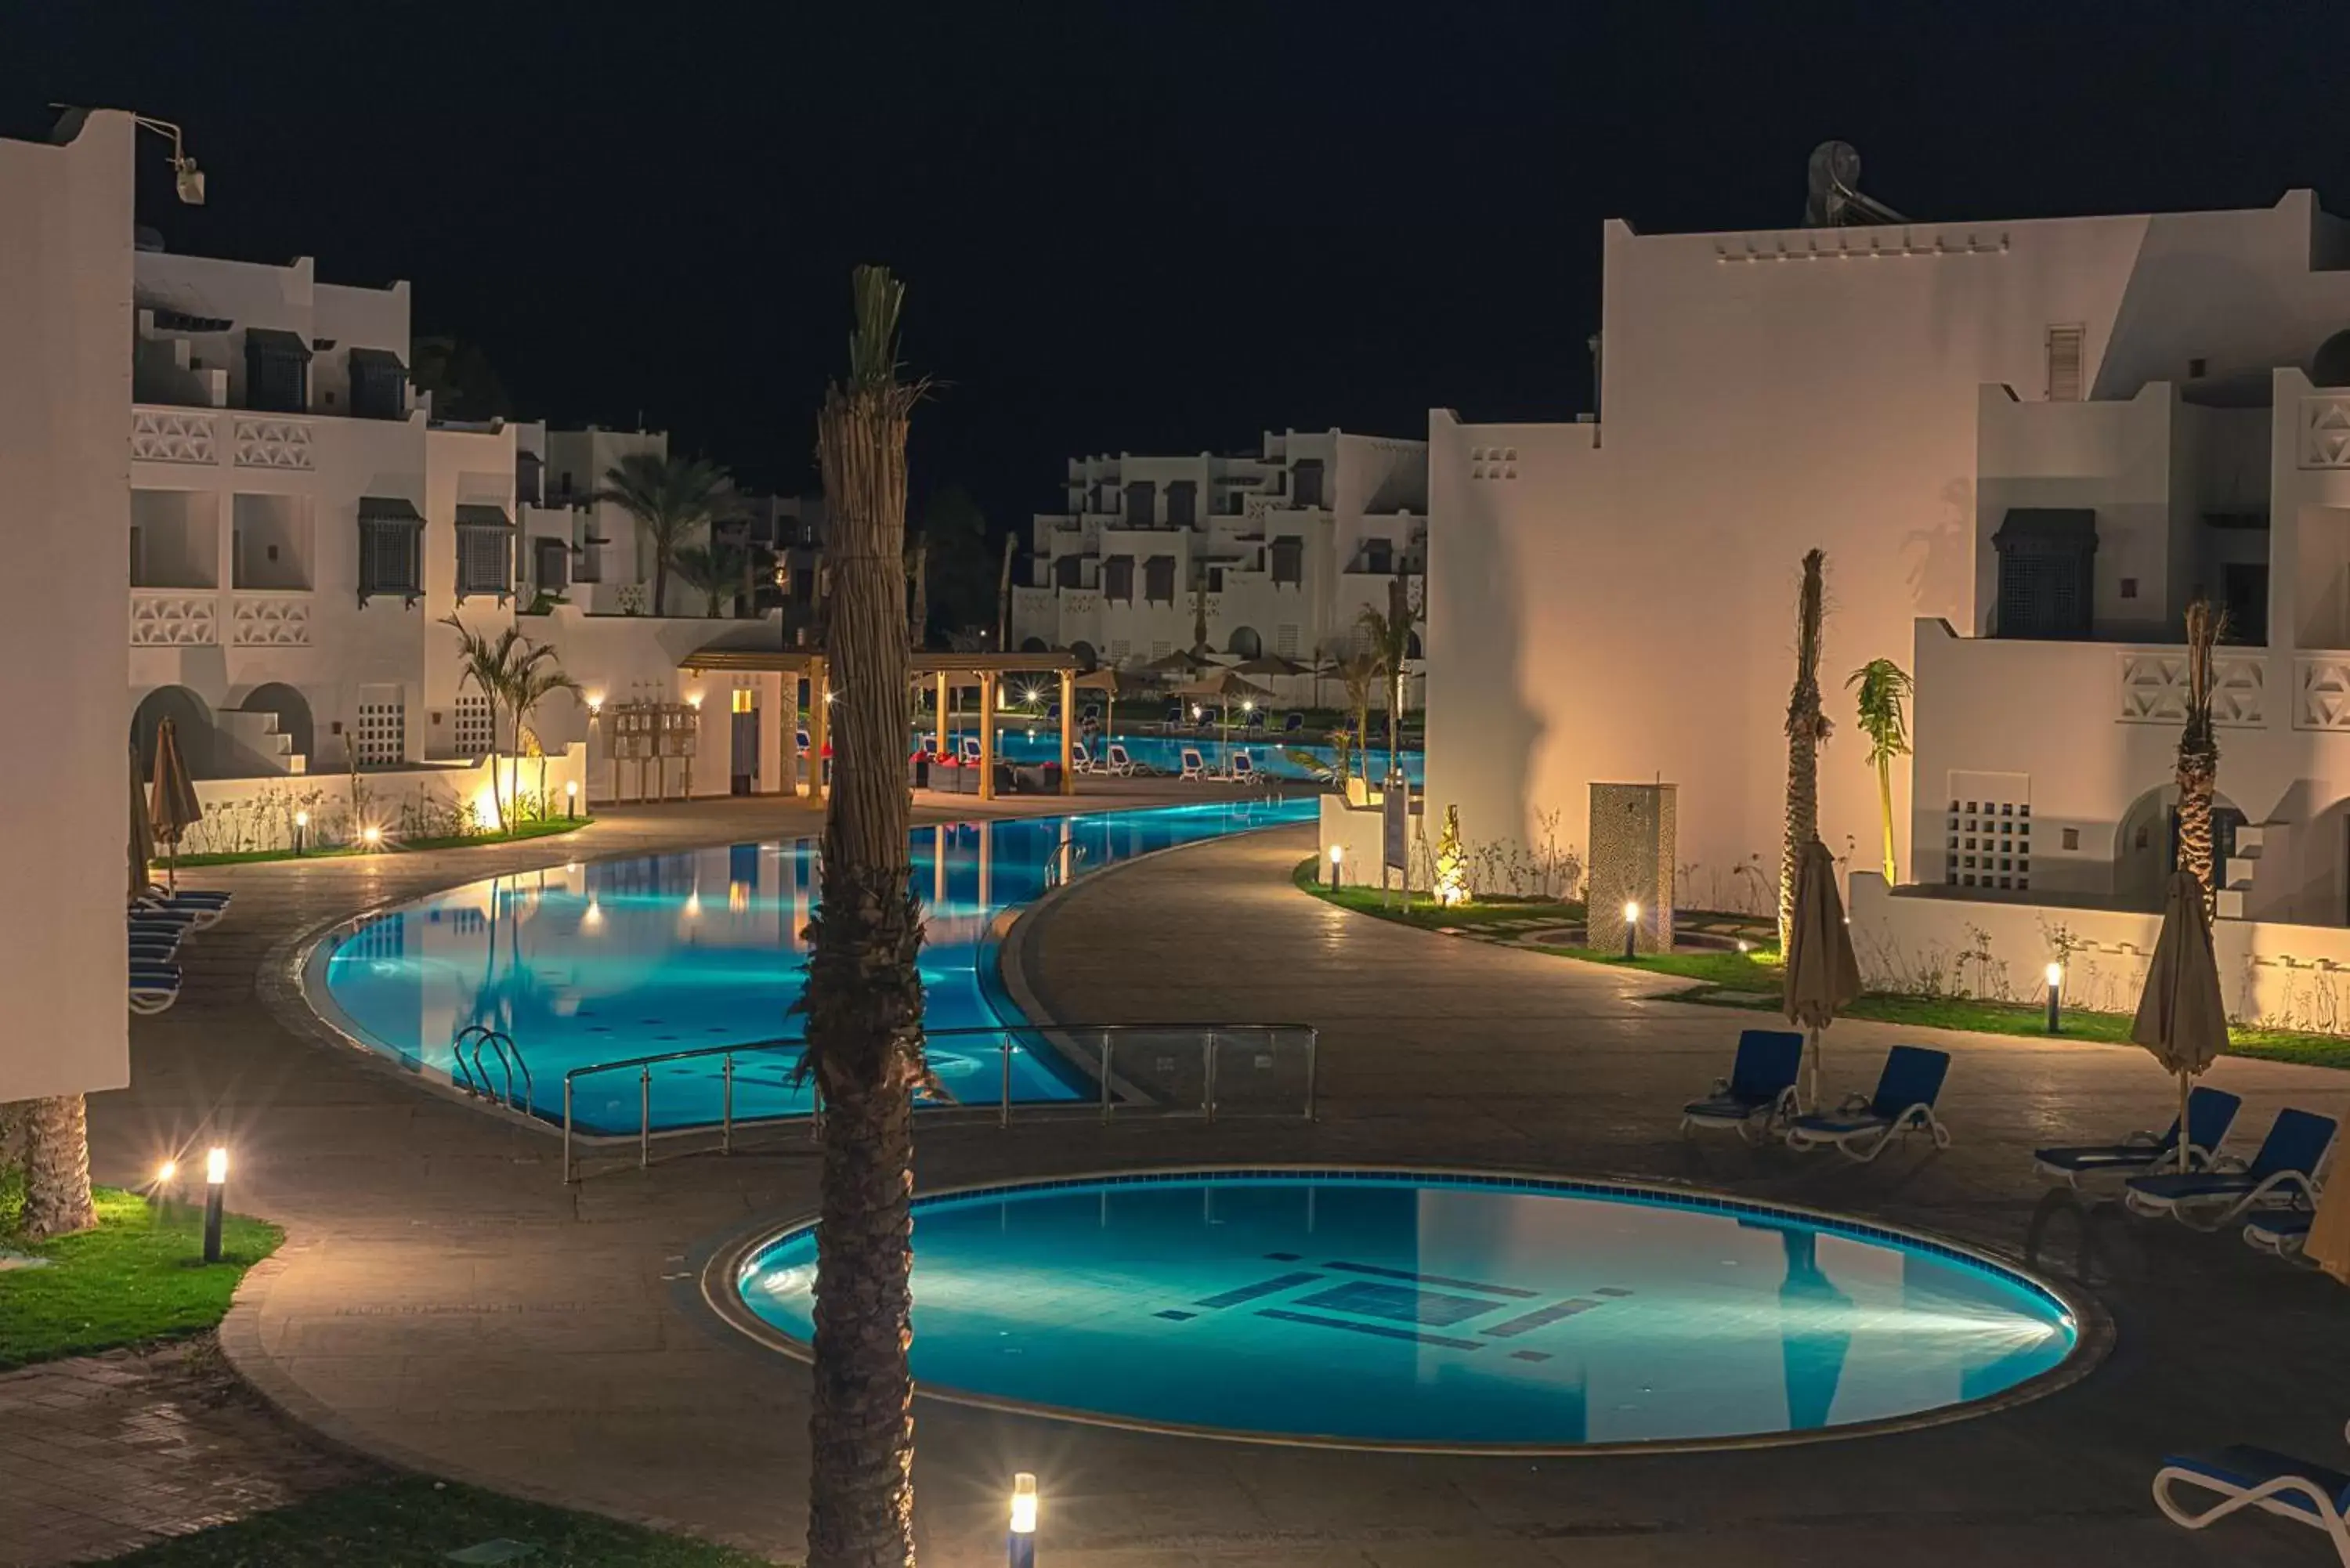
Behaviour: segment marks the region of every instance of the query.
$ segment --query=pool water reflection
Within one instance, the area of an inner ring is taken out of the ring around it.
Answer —
[[[586,1064],[704,1046],[797,1038],[806,956],[802,936],[818,889],[815,840],[799,839],[594,863],[482,880],[388,911],[318,945],[307,976],[313,1004],[353,1037],[421,1072],[450,1076],[452,1038],[480,1023],[511,1035],[529,1064],[534,1110],[559,1120],[564,1072]],[[1313,800],[1235,802],[917,828],[912,838],[915,886],[924,901],[927,935],[920,960],[929,1028],[941,1031],[1021,1022],[995,992],[990,927],[1002,910],[1034,900],[1055,882],[1147,852],[1261,826],[1311,820],[1318,805]],[[652,1127],[660,1129],[715,1123],[721,1113],[722,1064],[714,1057],[655,1067]],[[788,1082],[795,1053],[764,1052],[737,1060],[734,1115],[745,1118],[805,1112],[808,1093]],[[581,1079],[574,1115],[588,1132],[635,1131],[639,1085],[629,1072]],[[997,1053],[946,1047],[931,1058],[947,1089],[993,1101],[1003,1069]],[[1012,1060],[1014,1099],[1066,1099],[1093,1091],[1021,1044]]]

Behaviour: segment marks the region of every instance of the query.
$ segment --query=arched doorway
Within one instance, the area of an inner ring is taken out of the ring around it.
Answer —
[[[2158,912],[2162,909],[2169,877],[2177,864],[2177,785],[2167,784],[2143,794],[2122,816],[2114,841],[2113,889],[2117,903],[2127,909]],[[2226,860],[2233,853],[2237,828],[2248,819],[2225,795],[2216,795],[2213,825],[2215,875],[2224,880]]]
[[[1022,642],[1019,651],[1025,653],[1040,653],[1048,651],[1048,646],[1043,639],[1032,636]]]
[[[1261,635],[1253,628],[1243,625],[1234,629],[1228,639],[1227,651],[1243,659],[1254,659],[1262,655],[1263,648]]]
[[[211,710],[200,696],[184,686],[167,686],[150,691],[136,707],[131,722],[131,742],[137,751],[143,776],[151,778],[154,766],[156,735],[164,718],[172,719],[182,758],[192,778],[213,777],[213,728]]]
[[[1084,640],[1077,640],[1071,645],[1070,651],[1076,659],[1081,671],[1089,673],[1098,667],[1098,652],[1093,645]]]
[[[299,691],[285,683],[270,682],[255,689],[241,704],[244,712],[270,714],[276,719],[276,733],[286,737],[289,755],[308,758],[314,755],[314,726],[310,705]]]
[[[1422,659],[1422,648],[1420,635],[1416,629],[1408,633],[1408,639],[1406,657],[1411,659]]]

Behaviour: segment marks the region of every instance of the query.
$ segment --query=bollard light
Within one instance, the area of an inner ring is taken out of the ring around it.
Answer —
[[[1008,1568],[1034,1568],[1038,1501],[1034,1473],[1021,1472],[1015,1475],[1011,1501],[1007,1552]]]
[[[2044,972],[2046,986],[2046,1029],[2048,1033],[2054,1034],[2061,1031],[2061,992],[2063,978],[2063,966],[2057,962],[2049,962]]]
[[[1627,900],[1623,906],[1623,916],[1625,923],[1625,957],[1627,961],[1635,958],[1638,919],[1640,915],[1640,906],[1636,900]]]
[[[1343,846],[1334,843],[1329,849],[1329,888],[1333,890],[1336,890],[1340,885],[1341,863],[1343,856]]]
[[[294,853],[298,857],[305,853],[307,832],[309,823],[309,815],[306,809],[297,811],[295,815],[295,834]]]
[[[224,1189],[229,1155],[224,1147],[213,1147],[207,1153],[205,1166],[206,1195],[203,1241],[203,1259],[207,1264],[222,1262],[222,1237]]]
[[[161,1205],[168,1205],[172,1200],[173,1186],[177,1178],[178,1170],[176,1158],[166,1158],[160,1163],[156,1172],[151,1190],[155,1200]]]
[[[383,829],[379,826],[369,826],[363,830],[362,838],[365,845],[371,850],[380,849],[383,840]]]
[[[566,782],[567,820],[576,820],[578,788],[577,781],[574,780]]]

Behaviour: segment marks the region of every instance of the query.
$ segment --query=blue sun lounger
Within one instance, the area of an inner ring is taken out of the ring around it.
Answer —
[[[2135,1133],[2119,1144],[2042,1148],[2034,1152],[2035,1168],[2043,1177],[2077,1188],[2085,1179],[2147,1174],[2177,1164],[2180,1127],[2176,1117],[2167,1132],[2158,1136],[2150,1132]],[[2188,1151],[2189,1170],[2209,1169],[2241,1104],[2239,1096],[2200,1085],[2190,1092],[2187,1109]]]
[[[165,1011],[177,1000],[182,981],[181,971],[175,966],[133,961],[128,971],[128,996],[130,1011],[142,1015],[152,1015]]]
[[[2143,1175],[2132,1178],[2125,1184],[2125,1202],[2132,1211],[2147,1216],[2171,1216],[2203,1229],[2213,1229],[2258,1206],[2289,1207],[2300,1202],[2314,1206],[2317,1189],[2315,1177],[2335,1136],[2337,1125],[2332,1118],[2289,1107],[2280,1112],[2251,1165],[2243,1170]]]
[[[2234,1446],[2206,1454],[2168,1456],[2153,1482],[2153,1499],[2165,1516],[2184,1528],[2199,1531],[2241,1510],[2251,1507],[2316,1528],[2326,1534],[2345,1568],[2350,1566],[2350,1475],[2272,1450],[2250,1446]],[[2173,1490],[2183,1486],[2217,1495],[2219,1501],[2198,1513],[2172,1495]]]
[[[1948,1053],[1908,1045],[1892,1047],[1873,1096],[1849,1098],[1838,1112],[1801,1115],[1790,1124],[1786,1137],[1790,1147],[1801,1151],[1831,1145],[1850,1158],[1862,1162],[1870,1161],[1896,1138],[1921,1129],[1930,1134],[1937,1148],[1948,1147],[1951,1137],[1933,1110],[1950,1063]]]
[[[1802,1064],[1804,1037],[1798,1033],[1748,1028],[1741,1033],[1731,1076],[1716,1080],[1707,1098],[1685,1104],[1680,1129],[1685,1137],[1692,1127],[1731,1128],[1752,1141],[1758,1117],[1766,1132],[1794,1115],[1796,1085]]]
[[[2313,1209],[2299,1208],[2254,1212],[2241,1233],[2246,1243],[2257,1250],[2287,1259],[2299,1259],[2303,1254],[2310,1229],[2315,1216]]]

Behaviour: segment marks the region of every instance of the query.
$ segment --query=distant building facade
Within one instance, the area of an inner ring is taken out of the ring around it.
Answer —
[[[1069,649],[1105,667],[1128,668],[1193,646],[1204,586],[1208,647],[1243,659],[1272,653],[1304,663],[1350,651],[1358,645],[1357,617],[1366,607],[1385,611],[1393,577],[1424,570],[1428,505],[1426,442],[1332,431],[1265,433],[1257,452],[1235,456],[1106,456],[1070,460],[1065,479],[1066,510],[1034,517],[1025,579],[1013,588],[1011,650]]]

